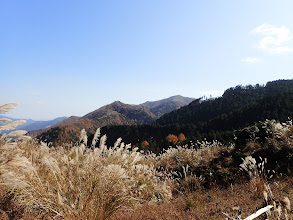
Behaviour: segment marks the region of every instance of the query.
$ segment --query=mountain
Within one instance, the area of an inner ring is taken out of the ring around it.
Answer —
[[[59,117],[52,120],[44,121],[37,121],[30,119],[23,119],[26,120],[26,123],[18,126],[17,127],[16,129],[19,130],[24,130],[28,132],[35,130],[44,129],[52,126],[65,119],[67,118],[65,117]],[[20,120],[18,119],[8,118],[11,119],[13,121]],[[1,118],[7,118],[9,117],[1,116],[0,117]],[[9,132],[11,132],[10,130]]]
[[[121,124],[129,125],[144,124],[154,122],[157,118],[154,114],[150,112],[149,108],[145,107],[141,105],[133,105],[125,104],[119,101],[114,102],[104,106],[94,111],[89,113],[82,117],[72,116],[56,124],[51,129],[47,129],[37,130],[29,133],[33,136],[37,136],[43,140],[45,139],[51,142],[55,141],[49,136],[54,136],[56,140],[56,130],[57,130],[64,136],[68,137],[68,141],[73,136],[75,136],[74,139],[77,140],[76,136],[79,136],[80,129],[87,129],[87,130],[108,125],[123,125]]]
[[[176,136],[182,133],[186,136],[186,144],[190,141],[205,140],[211,141],[218,140],[224,143],[233,142],[235,133],[238,130],[260,121],[264,121],[267,119],[274,119],[283,122],[293,118],[293,80],[278,80],[269,82],[265,85],[258,85],[238,86],[227,89],[221,97],[205,100],[201,99],[197,99],[185,106],[164,115],[151,124],[136,126],[107,126],[102,129],[102,133],[107,134],[109,144],[113,143],[117,137],[121,137],[125,142],[134,144],[140,146],[143,141],[148,141],[151,150],[158,152],[172,144],[165,139],[170,133]]]
[[[75,116],[71,116],[63,120],[56,124],[54,125],[56,126],[65,125],[63,126],[73,123],[78,122],[78,120],[82,117]]]
[[[282,101],[283,103],[291,102],[291,96],[282,96],[287,93],[293,91],[293,80],[279,80],[275,81],[269,82],[264,86],[257,85],[239,86],[227,89],[222,96],[215,99],[202,100],[198,99],[183,107],[170,113],[166,114],[156,121],[159,125],[182,124],[193,124],[199,126],[207,125],[207,127],[213,128],[215,126],[215,121],[220,119],[227,122],[232,120],[232,118],[236,118],[233,124],[238,123],[242,118],[248,116],[243,113],[249,109],[253,109],[257,106],[265,100],[271,100],[277,95],[284,97]],[[249,118],[254,121],[262,120],[261,115],[271,116],[265,113],[275,108],[274,103],[268,102],[265,106],[269,103],[271,104],[267,110],[259,114],[255,111],[252,115],[253,110],[250,111]],[[291,117],[291,115],[275,115],[278,119]],[[281,111],[288,106],[285,105],[281,105],[278,110]],[[227,127],[227,124],[223,124],[219,127]],[[231,125],[231,128],[238,128],[240,127]]]
[[[25,130],[29,132],[35,130],[47,128],[52,126],[53,125],[57,124],[58,122],[62,121],[68,117],[59,117],[52,120],[44,121],[35,121],[32,123],[28,124],[26,123],[22,125],[20,125],[17,129],[21,130]]]
[[[53,126],[49,129],[46,129],[38,130],[30,132],[30,135],[36,137],[43,142],[52,143],[57,146],[66,143],[76,143],[79,139],[81,129],[85,129],[89,132],[93,132],[95,127],[91,120],[90,120],[86,118],[81,118],[74,116],[72,116],[70,120],[64,121],[66,122],[63,121]]]
[[[95,121],[94,122],[94,124],[99,127],[101,127],[110,124],[124,124],[128,125],[145,124],[153,122],[156,118],[156,115],[153,114],[150,110],[150,109],[142,105],[133,105],[125,104],[119,101],[116,101],[111,104],[102,107],[82,117]]]
[[[169,98],[157,101],[150,102],[146,102],[142,104],[138,105],[132,105],[123,103],[119,101],[116,101],[108,105],[106,105],[81,117],[71,117],[57,124],[50,129],[34,131],[30,133],[35,136],[44,141],[55,142],[61,143],[61,139],[63,140],[65,139],[69,141],[74,139],[74,141],[78,140],[79,131],[84,128],[90,131],[94,131],[98,127],[103,127],[109,125],[113,126],[122,125],[140,125],[153,123],[157,119],[162,115],[168,112],[172,111],[181,107],[186,104],[188,104],[194,99],[181,96],[174,96]],[[60,133],[59,138],[58,136],[58,132]]]
[[[142,105],[149,108],[152,113],[158,117],[159,117],[174,110],[178,109],[183,106],[187,105],[193,101],[194,100],[196,100],[193,98],[185,97],[178,95],[177,96],[173,96],[168,98],[157,101],[148,101],[142,104],[140,105]]]
[[[153,109],[164,109],[162,104],[168,103],[168,98],[161,102],[148,102],[144,103],[139,106],[124,104],[120,102],[115,102],[88,114],[81,118],[89,120],[83,126],[91,124],[93,127],[85,127],[89,133],[89,142],[97,126],[102,128],[102,134],[107,134],[107,138],[109,145],[113,144],[119,136],[126,142],[141,146],[141,142],[148,141],[151,150],[158,153],[163,148],[173,144],[165,139],[170,134],[176,136],[183,133],[186,138],[186,144],[190,141],[205,140],[218,140],[224,143],[234,141],[235,131],[250,125],[256,122],[268,119],[275,119],[279,121],[285,121],[289,118],[293,118],[293,80],[278,80],[269,82],[265,85],[252,85],[244,86],[240,85],[227,89],[221,97],[208,99],[195,99],[191,103],[180,108],[165,114],[159,118],[155,113],[160,112]],[[55,137],[58,132],[50,129],[51,134],[46,133],[46,137]],[[64,136],[65,131],[61,131],[59,135]],[[75,136],[79,135],[77,128]],[[50,141],[55,140],[51,138]]]
[[[52,128],[54,128],[60,126],[65,126],[69,124],[72,124],[76,122],[81,118],[76,116],[72,116],[67,118],[66,118],[55,124],[49,127],[39,129],[30,131],[29,134],[30,136],[35,137],[36,137],[42,133],[47,131]]]

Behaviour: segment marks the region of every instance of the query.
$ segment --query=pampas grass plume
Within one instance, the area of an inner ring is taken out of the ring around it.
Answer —
[[[9,111],[10,110],[17,108],[15,107],[20,103],[8,103],[6,104],[5,104],[1,106],[0,107],[0,113],[3,114]]]
[[[85,129],[82,129],[80,135],[80,141],[79,139],[80,143],[85,143],[83,144],[87,145],[87,141],[88,139]]]
[[[28,131],[22,130],[15,130],[17,131],[13,131],[8,134],[8,136],[13,137],[18,136],[22,136],[28,133],[26,132]]]
[[[95,147],[98,140],[100,136],[101,132],[100,133],[100,128],[98,128],[95,133],[92,141],[92,148],[94,148]]]
[[[5,130],[11,130],[15,128],[19,125],[26,123],[26,120],[19,120],[12,122],[8,124],[1,126],[0,127],[0,131]]]
[[[12,121],[12,120],[7,118],[3,118],[1,119],[0,120],[0,124],[5,124]]]

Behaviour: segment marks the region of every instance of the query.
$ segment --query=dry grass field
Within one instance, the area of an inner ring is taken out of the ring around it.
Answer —
[[[292,219],[293,214],[290,204],[293,198],[292,156],[293,152],[293,128],[291,122],[281,124],[274,121],[262,122],[261,127],[265,132],[249,128],[242,130],[250,135],[250,139],[239,145],[232,144],[227,147],[216,141],[192,143],[188,145],[170,148],[158,155],[143,151],[123,143],[119,137],[113,147],[106,145],[106,135],[100,137],[100,129],[97,130],[91,143],[89,144],[85,130],[81,131],[79,143],[72,145],[64,145],[54,148],[23,135],[23,131],[1,135],[0,141],[0,219],[109,219],[113,220],[124,219],[227,219],[255,219],[248,216],[267,206],[272,205],[271,209],[256,218],[261,219]],[[11,122],[3,120],[2,130],[12,127]]]

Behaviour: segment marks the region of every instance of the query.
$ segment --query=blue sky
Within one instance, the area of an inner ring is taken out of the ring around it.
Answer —
[[[14,1],[0,0],[0,103],[19,102],[20,106],[6,115],[19,118],[50,119],[61,116],[82,115],[117,100],[130,104],[138,104],[147,101],[157,100],[178,94],[189,97],[220,96],[226,88],[238,85],[256,84],[279,79],[292,79],[293,69],[293,1],[289,0],[276,1],[268,0],[215,0],[197,1],[150,0],[68,1],[40,0]]]

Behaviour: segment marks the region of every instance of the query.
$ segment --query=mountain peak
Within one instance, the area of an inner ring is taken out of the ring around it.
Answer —
[[[177,95],[169,98],[157,101],[151,102],[147,102],[143,104],[137,105],[126,104],[120,101],[115,101],[110,104],[101,107],[91,112],[80,118],[72,118],[68,119],[69,123],[63,123],[62,127],[68,132],[67,136],[72,138],[71,133],[84,128],[98,127],[102,127],[108,125],[135,125],[148,124],[153,122],[157,119],[162,115],[169,112],[177,109],[184,105],[188,104],[194,99],[181,96]],[[38,137],[47,139],[51,136],[55,134],[54,130],[50,130],[42,134]]]
[[[174,95],[176,96],[171,96],[171,97],[156,101],[148,101],[140,105],[142,105],[148,107],[153,113],[159,117],[166,113],[168,113],[174,110],[178,109],[183,106],[187,105],[193,101],[194,100],[196,100],[194,98],[184,97],[180,95]]]
[[[126,104],[122,102],[117,100],[118,101],[115,101],[108,105],[126,105]]]

